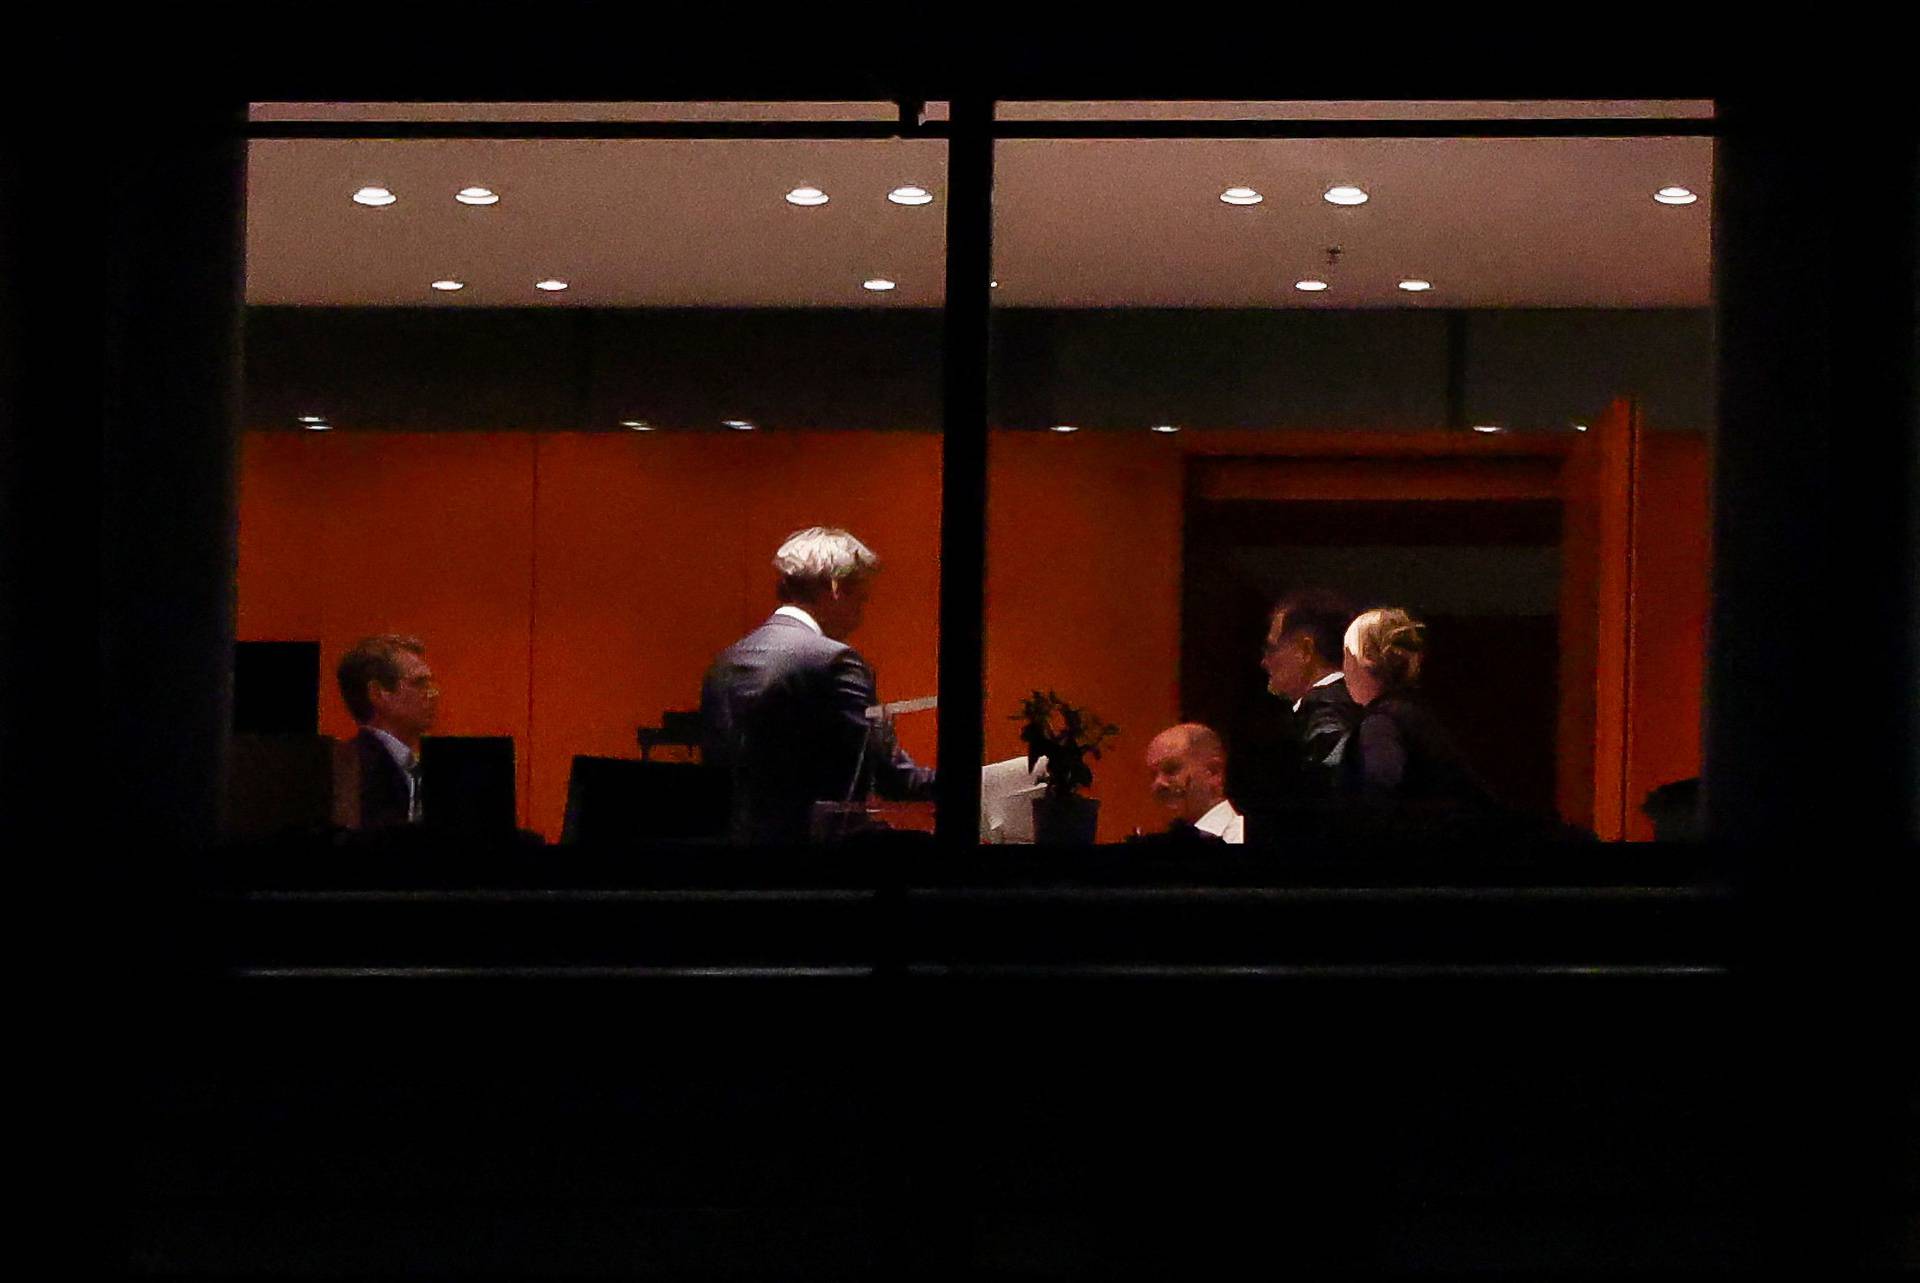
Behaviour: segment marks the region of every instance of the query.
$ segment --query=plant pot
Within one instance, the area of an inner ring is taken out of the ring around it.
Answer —
[[[1032,799],[1035,843],[1043,845],[1091,846],[1096,841],[1099,800],[1071,794],[1060,798],[1043,795]]]

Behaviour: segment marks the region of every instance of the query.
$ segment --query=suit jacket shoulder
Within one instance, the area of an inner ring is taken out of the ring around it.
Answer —
[[[355,737],[354,745],[359,767],[359,821],[361,829],[374,829],[404,825],[408,822],[409,792],[406,776],[384,744],[369,730],[362,728]]]

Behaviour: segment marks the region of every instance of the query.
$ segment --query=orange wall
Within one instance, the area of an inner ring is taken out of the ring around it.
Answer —
[[[244,640],[319,637],[327,668],[362,634],[390,630],[422,634],[443,689],[441,733],[514,735],[519,759],[521,823],[557,838],[573,754],[634,755],[634,727],[657,723],[663,709],[696,707],[700,677],[712,654],[761,620],[773,605],[770,551],[801,524],[844,524],[873,545],[887,565],[857,644],[876,667],[886,699],[911,698],[936,691],[940,439],[919,433],[810,433],[785,436],[335,433],[248,433],[243,440],[238,635]],[[1029,688],[1050,686],[1123,728],[1096,770],[1104,839],[1153,822],[1140,761],[1147,739],[1177,715],[1180,450],[1162,441],[1004,433],[993,437],[989,550],[987,741],[990,758],[1023,752],[1011,714]],[[935,761],[936,714],[903,717],[900,739],[919,761]],[[353,726],[329,684],[322,699],[322,731],[346,736]]]
[[[1121,728],[1094,767],[1093,796],[1101,798],[1100,841],[1119,841],[1135,827],[1164,827],[1165,818],[1148,799],[1144,752],[1152,736],[1177,720],[1183,479],[1182,446],[1166,437],[1138,434],[996,432],[991,436],[986,635],[986,755],[992,761],[1025,753],[1012,716],[1031,689],[1050,689]]]
[[[1626,837],[1650,841],[1654,830],[1639,808],[1648,790],[1661,784],[1701,774],[1701,726],[1706,624],[1709,598],[1709,460],[1707,439],[1702,435],[1648,432],[1643,439],[1635,488],[1633,626],[1629,692],[1631,714],[1628,726]]]
[[[757,623],[774,605],[769,557],[785,533],[808,523],[845,525],[876,547],[887,567],[856,643],[876,667],[885,699],[911,698],[936,691],[940,438],[924,433],[735,434],[247,433],[242,452],[238,635],[243,639],[319,638],[328,669],[358,636],[387,630],[422,634],[442,686],[442,733],[513,735],[520,765],[520,822],[557,839],[573,754],[636,755],[634,728],[697,704],[700,678],[711,655]],[[1179,436],[997,432],[991,437],[986,648],[987,758],[1023,753],[1011,715],[1029,690],[1050,687],[1122,728],[1095,769],[1103,841],[1161,822],[1146,795],[1145,743],[1177,717],[1183,460],[1194,453],[1254,454],[1280,446],[1274,435],[1192,432]],[[1696,465],[1652,468],[1641,521],[1664,524],[1660,556],[1643,565],[1641,639],[1663,639],[1636,662],[1635,703],[1658,710],[1635,737],[1636,788],[1697,772],[1700,622],[1704,617],[1704,451]],[[934,761],[936,714],[903,717],[900,738],[919,761]],[[353,727],[329,682],[322,697],[322,731],[349,735]]]
[[[237,637],[243,640],[319,639],[322,653],[321,731],[345,738],[355,728],[332,682],[332,668],[354,640],[381,631],[423,636],[442,693],[439,730],[447,734],[512,735],[519,746],[527,744],[534,437],[527,434],[332,434],[246,433],[241,440]],[[530,780],[524,751],[519,760],[522,798]]]
[[[713,655],[763,620],[776,604],[770,558],[787,533],[811,524],[850,528],[881,555],[884,570],[854,644],[877,670],[882,698],[898,700],[936,692],[940,439],[912,433],[811,433],[791,435],[554,434],[538,437],[538,515],[532,692],[532,825],[557,839],[573,754],[636,756],[635,727],[657,724],[662,710],[697,708],[702,675]],[[904,716],[898,724],[903,747],[923,764],[935,761],[935,714]]]

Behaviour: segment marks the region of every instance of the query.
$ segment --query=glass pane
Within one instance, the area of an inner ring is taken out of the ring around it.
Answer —
[[[1119,728],[1091,764],[1099,841],[1220,829],[1236,811],[1250,840],[1282,845],[1351,834],[1447,833],[1463,811],[1487,832],[1636,839],[1685,832],[1697,774],[1708,544],[1707,443],[1712,427],[1710,139],[1524,138],[1012,139],[997,146],[986,743],[989,760],[1019,752],[1023,701],[1049,692]],[[1026,115],[1074,120],[1075,104],[1021,104]],[[1363,699],[1316,717],[1316,708],[1349,687]]]
[[[865,737],[858,674],[879,674],[874,703],[932,695],[935,687],[940,499],[939,315],[944,261],[944,143],[920,140],[729,140],[261,140],[252,145],[249,180],[246,429],[240,459],[238,738],[231,808],[236,836],[420,821],[553,843],[808,838],[811,803],[887,790],[885,733]],[[749,765],[759,827],[737,823],[741,780],[703,752],[702,684],[717,655],[764,626],[780,604],[774,556],[791,534],[809,527],[845,529],[881,560],[862,614],[806,595],[839,590],[800,573],[782,622],[818,646],[808,689],[839,703],[786,709],[808,751]],[[900,713],[893,737],[917,763],[933,764],[936,712]],[[341,668],[362,638],[417,637],[421,651],[378,644]],[[891,815],[894,825],[932,827],[928,803]],[[760,105],[785,120],[806,108]]]

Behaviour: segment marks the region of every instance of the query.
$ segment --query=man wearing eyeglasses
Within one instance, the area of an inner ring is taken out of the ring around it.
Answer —
[[[439,693],[425,656],[426,646],[419,638],[390,634],[364,638],[346,653],[337,670],[338,689],[361,729],[351,745],[345,816],[349,826],[369,830],[420,824],[424,802],[420,785],[420,751],[422,738],[433,726]]]

